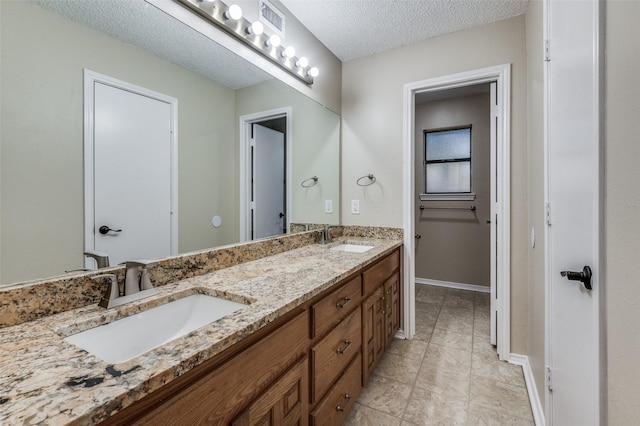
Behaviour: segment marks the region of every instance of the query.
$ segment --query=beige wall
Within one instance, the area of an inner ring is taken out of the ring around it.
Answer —
[[[605,234],[603,243],[605,255],[606,331],[607,361],[608,425],[623,425],[640,424],[640,398],[638,394],[638,386],[640,382],[640,293],[640,167],[640,87],[637,80],[640,68],[640,30],[637,19],[640,14],[640,2],[606,1],[606,59],[605,166],[606,170],[605,193]]]
[[[138,49],[28,3],[13,1],[0,3],[2,14],[1,42],[2,60],[1,77],[2,99],[0,115],[2,119],[1,140],[2,163],[1,172],[2,233],[0,239],[2,250],[0,282],[6,283],[63,273],[65,269],[82,268],[84,240],[83,187],[83,67],[178,98],[179,202],[179,251],[185,251],[224,244],[238,240],[237,210],[235,96],[234,91]],[[209,224],[214,213],[223,216],[223,227],[215,229]]]
[[[543,74],[544,70],[543,53],[543,3],[539,0],[530,0],[526,20],[527,54],[527,122],[528,192],[529,230],[534,229],[535,235],[535,249],[528,245],[528,287],[528,331],[527,352],[535,380],[539,398],[544,407],[545,365],[545,305],[544,226],[544,145]]]
[[[415,232],[425,237],[416,241],[415,260],[415,271],[416,277],[434,280],[485,286],[490,286],[490,226],[485,223],[491,217],[490,208],[490,98],[488,93],[417,104],[415,108],[415,139],[416,143],[415,164]],[[476,197],[474,201],[420,201],[419,195],[424,192],[424,131],[429,130],[472,125],[472,161],[472,190]],[[419,209],[420,205],[435,207],[461,207],[476,206],[476,211],[439,210]]]
[[[279,108],[292,107],[292,123],[291,147],[293,159],[291,190],[292,202],[291,223],[308,223],[339,224],[340,203],[339,190],[340,121],[339,116],[307,97],[277,81],[270,81],[237,91],[237,112],[238,116]],[[304,180],[314,175],[319,178],[317,184],[309,188],[302,188],[300,184]],[[324,213],[324,203],[327,199],[333,201],[333,213],[329,214]]]
[[[526,91],[526,69],[525,16],[513,18],[431,39],[379,54],[343,63],[342,98],[342,223],[349,225],[367,225],[402,226],[403,85],[410,82],[507,63],[511,63],[511,221],[511,343],[513,352],[524,354],[527,350],[527,307],[528,291],[527,268],[528,221],[527,198]],[[368,173],[376,174],[377,183],[364,189],[356,185],[357,178]],[[360,199],[360,215],[350,214],[351,199]]]

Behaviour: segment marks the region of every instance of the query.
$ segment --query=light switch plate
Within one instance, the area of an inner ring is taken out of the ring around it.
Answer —
[[[332,213],[333,209],[332,208],[332,200],[328,199],[330,200],[325,200],[325,203],[324,212],[328,214]]]
[[[354,214],[358,214],[360,213],[359,200],[351,200],[351,213]]]

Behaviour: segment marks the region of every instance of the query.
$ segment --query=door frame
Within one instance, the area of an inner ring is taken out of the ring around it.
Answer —
[[[498,319],[497,340],[497,351],[500,359],[509,361],[511,355],[510,348],[510,218],[510,115],[511,108],[510,94],[510,63],[404,84],[403,125],[403,149],[403,201],[404,209],[403,218],[404,240],[404,274],[405,278],[404,295],[404,337],[411,339],[415,333],[415,257],[414,248],[415,220],[414,205],[415,183],[415,95],[422,92],[435,91],[485,83],[496,82],[499,101],[498,115],[501,119],[497,128],[497,138],[492,141],[492,152],[496,153],[498,159],[495,163],[497,175],[497,194],[498,203],[492,203],[492,211],[499,219],[496,224],[496,238],[498,246],[496,263],[496,289],[498,296],[496,303]]]
[[[286,232],[290,233],[292,203],[291,196],[292,162],[292,107],[284,107],[243,115],[239,117],[239,132],[240,152],[239,181],[240,193],[239,197],[240,221],[240,242],[250,241],[251,219],[250,211],[251,179],[251,128],[253,124],[272,119],[286,117],[285,151],[286,159],[285,163],[286,187],[285,191],[286,201]]]
[[[177,134],[178,100],[172,97],[117,79],[86,69],[84,69],[84,103],[83,107],[84,117],[84,225],[84,244],[85,250],[94,250],[95,246],[94,236],[95,232],[94,187],[94,142],[95,130],[93,117],[95,112],[94,93],[94,86],[96,82],[170,104],[171,117],[170,158],[170,202],[171,208],[170,231],[170,254],[175,255],[178,251],[178,163]],[[86,268],[92,268],[93,260],[85,257],[84,263]]]

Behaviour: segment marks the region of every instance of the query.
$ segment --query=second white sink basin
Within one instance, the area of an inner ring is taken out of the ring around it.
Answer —
[[[140,355],[243,308],[247,305],[216,297],[200,294],[195,294],[116,321],[66,337],[64,340],[79,347],[109,363],[117,364],[128,360]]]
[[[363,253],[375,247],[373,246],[366,245],[346,244],[340,244],[330,248],[332,249],[329,250],[340,251],[359,253]]]

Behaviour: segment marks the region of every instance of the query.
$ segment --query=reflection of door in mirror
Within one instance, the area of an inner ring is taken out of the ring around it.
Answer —
[[[286,118],[284,117],[265,122],[252,124],[253,139],[251,153],[252,151],[252,240],[286,233],[286,177],[285,138]]]
[[[85,185],[87,193],[85,210],[86,221],[85,250],[100,250],[110,256],[110,264],[118,264],[127,260],[157,258],[173,254],[172,243],[176,236],[172,224],[172,185],[173,126],[172,119],[175,114],[176,100],[107,77],[88,72],[85,89],[94,102],[87,102],[89,122],[86,144],[86,162],[88,170]]]

